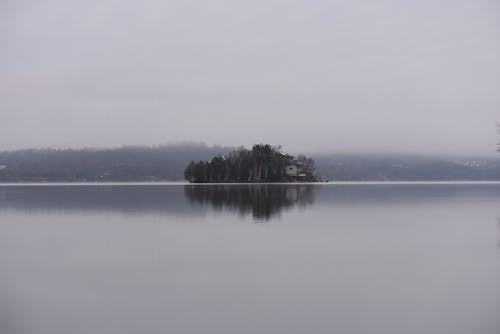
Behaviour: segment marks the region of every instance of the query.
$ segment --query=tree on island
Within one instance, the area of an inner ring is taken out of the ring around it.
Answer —
[[[314,175],[315,166],[314,160],[303,155],[300,155],[296,157],[283,153],[280,146],[272,146],[268,144],[259,144],[253,146],[251,150],[241,147],[225,156],[216,156],[208,161],[191,162],[186,168],[184,174],[185,178],[191,182],[196,183],[221,182],[275,182],[298,181],[316,181],[320,179]]]

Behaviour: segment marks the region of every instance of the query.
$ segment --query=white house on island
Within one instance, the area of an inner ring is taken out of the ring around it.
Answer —
[[[293,164],[290,164],[286,166],[285,171],[287,176],[297,176],[298,174],[298,169],[297,165]]]

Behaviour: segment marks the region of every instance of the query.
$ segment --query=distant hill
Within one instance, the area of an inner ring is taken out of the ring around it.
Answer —
[[[500,180],[500,159],[452,158],[444,158],[425,156],[397,155],[318,155],[312,157],[316,160],[317,174],[326,179],[347,181],[374,180],[404,180],[408,181],[425,180]]]
[[[0,152],[0,182],[61,182],[126,181],[183,181],[185,167],[192,161],[207,160],[218,155],[225,155],[234,150],[234,147],[209,146],[202,144],[176,144],[153,147],[127,147],[111,149],[90,149],[74,150],[36,149]],[[315,160],[316,174],[325,179],[343,181],[382,180],[500,180],[500,159],[476,159],[427,157],[407,155],[356,155],[325,154],[310,156]]]
[[[205,160],[215,155],[225,154],[234,148],[214,146],[210,147],[203,144],[176,144],[154,147],[126,147],[111,149],[95,149],[67,150],[44,149],[22,150],[7,152],[0,152],[0,182],[6,182],[69,181],[73,182],[98,181],[147,181],[184,180],[184,168],[193,160]]]

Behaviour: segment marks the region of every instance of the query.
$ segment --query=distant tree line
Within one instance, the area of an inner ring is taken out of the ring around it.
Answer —
[[[335,154],[329,155],[314,156],[317,167],[317,173],[327,180],[350,181],[423,181],[428,180],[432,181],[447,180],[500,180],[500,158],[479,158],[449,157],[443,158],[430,156],[402,155],[387,154],[381,155],[370,154],[358,155]]]
[[[279,180],[283,164],[289,157],[275,155],[281,151],[276,148],[265,147],[254,154],[253,150],[239,149],[232,147],[208,146],[202,144],[174,144],[154,147],[126,147],[110,149],[32,149],[0,152],[0,182],[82,182],[139,181],[180,181],[185,179],[187,165],[197,165],[198,170],[193,174],[203,180],[212,174],[212,179],[231,179],[247,183],[250,176],[250,182]],[[329,180],[500,180],[500,159],[496,158],[430,157],[410,155],[370,154],[349,155],[335,154],[318,154],[311,157],[315,160],[301,156],[296,157],[297,162],[301,162],[317,175]],[[264,163],[270,156],[272,161],[270,165]],[[204,165],[201,169],[198,161],[203,161]],[[207,165],[207,161],[215,162]],[[191,160],[198,162],[190,164]]]
[[[215,155],[225,154],[235,148],[231,147],[211,146],[194,143],[175,144],[152,147],[134,146],[109,149],[32,149],[0,152],[0,182],[58,182],[141,181],[178,181],[183,179],[183,173],[186,165],[193,159],[207,159]]]
[[[314,175],[315,165],[313,159],[300,155],[296,158],[290,155],[281,152],[281,147],[267,144],[259,144],[253,146],[251,150],[242,147],[227,154],[216,156],[207,161],[193,161],[186,167],[184,175],[187,180],[194,183],[215,182],[271,182],[294,181],[298,180],[303,181],[313,181],[317,179]],[[289,173],[286,169],[291,165]]]

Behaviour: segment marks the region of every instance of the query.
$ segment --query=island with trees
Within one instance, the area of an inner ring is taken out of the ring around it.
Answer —
[[[280,146],[272,146],[268,144],[258,144],[249,149],[242,147],[231,152],[226,155],[218,155],[207,161],[193,161],[186,167],[184,175],[186,179],[192,183],[242,182],[242,183],[253,182],[309,182],[322,181],[319,177],[314,174],[315,168],[314,160],[303,155],[293,156],[282,152]]]

